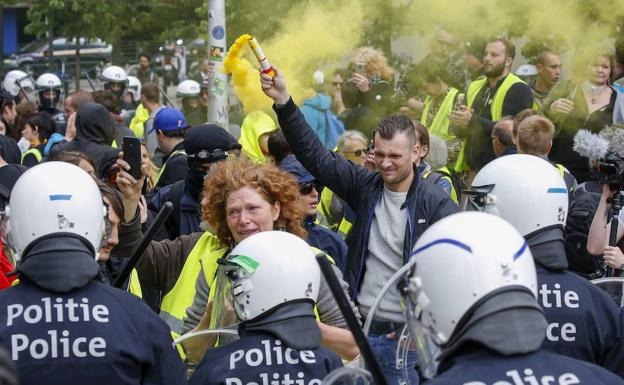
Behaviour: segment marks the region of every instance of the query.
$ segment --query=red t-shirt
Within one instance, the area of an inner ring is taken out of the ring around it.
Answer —
[[[12,283],[16,278],[16,276],[7,277],[6,274],[14,270],[14,266],[10,263],[7,256],[4,251],[2,240],[0,238],[0,290],[10,287]]]

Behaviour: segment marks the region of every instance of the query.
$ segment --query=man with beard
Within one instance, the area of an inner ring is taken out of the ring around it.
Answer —
[[[562,62],[559,55],[551,51],[544,51],[537,56],[536,60],[537,78],[529,83],[536,103],[539,108],[541,108],[543,104],[543,100],[547,97],[550,91],[559,80],[561,75],[561,70]]]
[[[474,81],[469,86],[467,92],[467,106],[461,106],[453,111],[449,117],[451,123],[457,126],[456,136],[466,138],[457,162],[456,171],[478,170],[496,157],[491,146],[491,133],[495,123],[505,116],[514,116],[519,112],[533,105],[533,95],[529,86],[516,76],[510,72],[515,53],[515,46],[504,38],[494,38],[487,43],[483,59],[483,72],[485,76]]]
[[[220,127],[212,124],[206,124],[190,128],[186,132],[183,143],[183,148],[186,154],[188,169],[185,178],[159,190],[149,202],[148,209],[154,213],[158,212],[166,201],[171,201],[174,206],[174,211],[165,224],[166,234],[159,239],[167,238],[173,240],[182,235],[203,231],[200,226],[201,221],[200,208],[200,196],[205,177],[214,163],[224,160],[234,151],[240,150],[241,146],[237,143],[236,139]]]

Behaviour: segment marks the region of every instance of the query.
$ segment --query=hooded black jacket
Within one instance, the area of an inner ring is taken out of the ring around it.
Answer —
[[[102,105],[92,102],[88,102],[81,107],[76,118],[76,138],[70,142],[60,144],[52,149],[52,153],[72,151],[78,151],[87,155],[95,164],[97,175],[101,178],[105,177],[107,172],[114,163],[120,150],[110,147],[116,134],[115,124],[109,113]]]

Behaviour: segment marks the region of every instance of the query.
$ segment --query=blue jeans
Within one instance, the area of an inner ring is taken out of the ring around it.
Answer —
[[[416,353],[410,350],[407,355],[407,362],[403,362],[401,366],[397,368],[397,351],[399,340],[398,333],[395,339],[386,338],[386,334],[376,334],[370,333],[368,337],[368,342],[377,360],[386,379],[388,385],[419,385],[419,376],[415,368],[417,361]],[[407,379],[404,377],[407,370]]]

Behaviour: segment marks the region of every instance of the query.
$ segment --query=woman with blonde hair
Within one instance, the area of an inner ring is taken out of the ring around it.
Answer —
[[[378,116],[384,116],[395,110],[397,106],[394,106],[392,102],[394,69],[388,63],[387,59],[382,51],[371,47],[362,47],[356,51],[349,64],[348,69],[351,70],[352,76],[345,88],[355,87],[359,93],[359,105],[365,106],[371,108]]]

